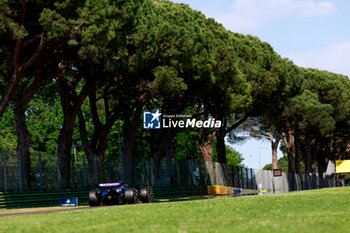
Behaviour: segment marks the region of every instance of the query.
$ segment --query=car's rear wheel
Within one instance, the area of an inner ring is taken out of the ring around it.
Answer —
[[[88,197],[88,201],[90,206],[98,206],[100,205],[100,201],[96,194],[96,191],[92,190],[91,192],[90,190]]]
[[[131,188],[129,188],[125,190],[125,201],[129,204],[136,204],[136,193],[135,189]]]
[[[140,199],[142,203],[149,203],[151,198],[150,197],[150,193],[148,188],[146,187],[142,188],[141,187],[140,194]]]

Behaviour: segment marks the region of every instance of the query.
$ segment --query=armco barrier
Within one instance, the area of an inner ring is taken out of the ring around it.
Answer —
[[[48,192],[39,192],[41,191],[33,192],[7,193],[0,193],[0,208],[5,208],[9,209],[14,208],[21,208],[42,207],[59,206],[60,202],[60,198],[77,197],[79,200],[79,205],[87,205],[88,201],[88,191],[84,190],[80,190],[76,191],[70,191]]]
[[[48,192],[43,191],[8,193],[0,193],[0,208],[20,208],[43,207],[59,206],[61,198],[71,198],[76,197],[79,201],[79,205],[88,205],[88,190],[70,190],[66,191]],[[231,195],[234,187],[220,186],[151,186],[149,187],[152,198],[152,202],[169,201],[192,199],[190,197],[199,197],[202,195],[218,195],[222,194]],[[243,195],[257,193],[257,190],[243,189]]]
[[[205,194],[207,193],[203,193],[203,191],[200,186],[171,186],[165,187],[151,186],[150,188],[150,192],[152,196],[152,200],[155,202],[165,200],[170,200],[168,201],[174,200],[185,197],[202,196],[200,195]]]
[[[55,206],[59,206],[61,198],[68,198],[77,197],[79,201],[79,205],[88,205],[88,190],[70,190],[66,191],[48,192],[42,191],[28,192],[6,193],[0,193],[0,208],[6,208],[8,209],[15,208],[48,207]],[[151,186],[149,188],[154,202],[163,201],[168,201],[175,200],[178,198],[182,198],[196,196],[201,196],[201,186],[187,186],[167,187],[163,187]]]

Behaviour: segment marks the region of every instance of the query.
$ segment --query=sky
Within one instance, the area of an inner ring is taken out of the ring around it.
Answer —
[[[316,68],[350,76],[350,0],[336,0],[332,1],[326,0],[172,0],[173,2],[189,4],[191,8],[201,11],[209,18],[213,18],[227,29],[233,32],[248,34],[259,37],[263,41],[268,42],[280,56],[289,58],[297,65],[304,67]],[[271,163],[271,148],[270,141],[250,139],[246,143],[239,145],[230,145],[243,154],[245,165],[252,168],[259,168],[259,150],[260,152],[260,160],[262,168],[265,164]],[[283,156],[280,151],[278,157]]]

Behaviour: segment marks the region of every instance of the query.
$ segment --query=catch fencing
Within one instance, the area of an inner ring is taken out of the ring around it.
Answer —
[[[317,174],[293,174],[282,172],[282,176],[273,177],[273,171],[267,170],[259,170],[255,169],[255,177],[257,185],[258,190],[260,190],[262,194],[267,194],[280,193],[305,190],[325,188],[332,187],[338,187],[350,185],[343,180],[336,180],[329,176],[320,176]]]
[[[250,189],[259,190],[266,194],[328,187],[345,186],[344,181],[336,181],[329,177],[318,177],[317,175],[293,174],[283,173],[281,177],[274,177],[272,171],[260,170],[242,167],[237,167],[219,163],[211,163],[200,161],[195,161],[182,159],[164,158],[156,161],[153,157],[143,158],[135,157],[130,160],[126,160],[121,156],[111,155],[106,155],[102,164],[100,176],[97,176],[97,169],[90,169],[86,156],[82,155],[72,155],[70,165],[70,187],[73,189],[87,189],[94,188],[97,183],[124,181],[129,179],[129,184],[137,186],[169,186],[218,185]],[[21,158],[18,154],[3,152],[0,157],[0,192],[6,192],[31,191],[38,190],[51,191],[62,190],[58,168],[59,160],[59,156],[40,153],[30,155],[30,187],[24,188],[21,172],[23,172],[18,166]],[[127,174],[124,169],[125,167],[129,167],[133,170]],[[125,166],[126,161],[133,164],[131,166]],[[94,155],[94,165],[98,164]],[[133,177],[124,177],[129,173]],[[89,174],[89,170],[96,174]],[[98,179],[93,179],[90,177],[98,177]]]

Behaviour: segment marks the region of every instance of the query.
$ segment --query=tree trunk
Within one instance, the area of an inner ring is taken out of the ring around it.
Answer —
[[[287,149],[288,159],[288,172],[291,173],[295,173],[295,169],[294,152],[294,130],[289,128],[287,132],[287,135],[284,134],[283,141],[284,139],[284,143]],[[287,128],[289,124],[287,122]]]
[[[88,183],[90,187],[94,187],[97,182],[94,180],[96,179],[95,175],[94,158],[94,154],[91,150],[91,153],[87,153],[86,149],[85,151],[88,164]]]
[[[278,132],[276,136],[275,142],[274,140],[272,134],[270,138],[272,151],[272,169],[278,169],[278,162],[277,151],[280,139],[281,136],[279,132]]]
[[[97,156],[97,170],[98,180],[99,182],[102,178],[102,166],[104,161],[105,155],[105,153],[107,149],[107,143],[108,131],[107,133],[106,131],[107,135],[101,135],[101,136],[98,147],[96,152]]]
[[[160,137],[160,140],[151,148],[155,148],[157,149],[152,149],[152,156],[154,160],[153,169],[153,175],[156,182],[160,177],[159,178],[159,173],[160,161],[163,155],[164,155],[169,158],[173,158],[174,156],[174,145],[172,133],[168,130],[162,130]],[[154,140],[152,140],[153,142],[154,144]]]
[[[61,188],[65,189],[70,188],[70,167],[71,163],[70,162],[71,156],[72,138],[74,127],[75,114],[71,114],[69,118],[65,117],[59,136],[58,141],[58,156],[59,162],[58,160],[59,166],[58,168],[59,172],[59,177],[61,181]]]
[[[92,188],[93,187],[100,182],[101,182],[102,166],[103,161],[104,157],[104,152],[96,154],[96,153],[87,154],[88,167],[89,177],[89,184]],[[95,161],[95,154],[96,156],[96,162]],[[95,165],[95,163],[96,164],[96,168]]]
[[[316,138],[314,138],[311,140],[311,144],[310,147],[311,145],[312,163],[312,174],[315,175],[316,175],[317,165],[317,155],[316,142]]]
[[[21,159],[21,164],[18,165],[21,169],[23,189],[26,190],[30,190],[31,188],[30,177],[30,158],[29,149],[31,141],[31,136],[32,136],[28,130],[27,131],[27,127],[25,119],[25,111],[26,107],[22,104],[23,103],[16,98],[13,100],[14,106],[14,112],[16,128],[17,140],[17,154],[18,152]]]
[[[225,116],[223,119],[223,124],[222,128],[218,129],[217,136],[217,146],[218,162],[223,163],[227,163],[226,153],[225,136],[232,131],[238,127],[242,124],[247,120],[250,113],[246,113],[242,118],[226,129],[227,125],[227,119]]]
[[[300,145],[299,132],[297,127],[296,126],[294,130],[295,134],[294,138],[295,140],[295,170],[296,174],[300,174],[301,173],[300,168]]]
[[[156,182],[155,185],[159,185],[159,177],[160,179],[159,173],[160,165],[161,157],[159,155],[155,154],[154,153],[153,160],[153,173],[154,181]]]
[[[213,153],[212,142],[217,133],[217,129],[212,132],[208,132],[208,129],[202,128],[200,129],[199,130],[198,138],[199,140],[199,146],[204,160],[210,162],[208,163],[212,163],[213,157]]]
[[[40,58],[44,49],[46,44],[46,40],[43,32],[40,37],[40,43],[34,53],[30,56],[23,56],[22,50],[23,52],[24,46],[23,39],[19,39],[16,41],[12,56],[13,60],[13,69],[14,67],[13,73],[11,77],[7,82],[7,86],[0,100],[0,116],[1,118],[9,102],[13,97],[14,93],[18,91],[18,85],[22,77],[24,72],[35,64]],[[24,10],[21,17],[24,19],[25,17],[26,11]],[[24,60],[23,59],[24,57],[28,57]]]
[[[104,156],[107,149],[108,134],[111,128],[115,121],[111,120],[108,127],[99,127],[95,121],[94,124],[94,134],[93,139],[89,143],[88,134],[86,128],[85,120],[81,111],[81,109],[78,113],[80,132],[80,139],[81,137],[83,147],[87,157],[89,169],[89,182],[90,186],[97,184],[101,179],[102,164],[104,160]],[[94,154],[96,157],[96,163],[97,167],[95,168]],[[97,176],[96,176],[95,172],[97,170]]]
[[[132,162],[134,148],[136,132],[130,132],[130,129],[126,129],[127,124],[124,123],[124,169],[124,182],[128,184],[131,184],[133,175]]]
[[[208,141],[204,142],[204,143],[200,145],[200,149],[202,153],[203,157],[204,160],[210,162],[211,164],[213,156],[212,142],[211,141]]]
[[[170,159],[176,158],[175,157],[175,146],[174,142],[175,144],[174,136],[175,135],[171,134],[167,137],[166,144],[166,153],[165,153],[167,158]]]
[[[322,151],[320,151],[317,157],[318,169],[318,171],[319,177],[323,177],[323,173],[325,170],[325,157]]]
[[[308,176],[311,172],[311,163],[312,153],[311,142],[310,137],[306,135],[305,138],[304,150],[306,154],[305,155],[305,174],[308,174]]]
[[[204,161],[205,159],[206,165],[207,173],[209,177],[211,185],[215,185],[215,174],[213,160],[213,154],[212,143],[213,139],[215,136],[216,131],[215,131],[211,133],[207,133],[204,128],[200,128],[198,136],[199,140],[199,145]]]
[[[272,149],[272,169],[278,169],[278,162],[277,153],[278,143],[272,143],[271,147]]]
[[[221,163],[227,163],[226,153],[225,138],[226,133],[225,132],[225,126],[219,129],[218,128],[218,132],[216,136],[217,140],[217,148],[218,162]]]
[[[64,71],[57,77],[58,83],[58,88],[61,99],[61,104],[64,116],[64,120],[61,128],[58,140],[59,175],[61,182],[61,187],[65,189],[70,187],[70,164],[73,130],[74,132],[75,119],[79,112],[81,106],[89,93],[97,90],[93,89],[98,87],[91,88],[94,86],[90,83],[85,83],[85,84],[79,95],[76,93],[75,88],[77,86],[71,86],[68,81],[64,77]]]
[[[175,157],[175,140],[173,134],[171,134],[168,138],[166,148],[166,164],[168,171],[169,176],[170,174],[170,184],[171,186],[175,185],[176,181],[175,172],[176,174],[174,161]]]
[[[138,105],[134,113],[133,119],[129,119],[131,118],[131,114],[126,114],[123,127],[124,135],[124,182],[128,184],[132,184],[133,175],[133,171],[132,160],[136,137],[136,132],[138,127],[141,127],[140,123],[140,119],[142,111],[142,106]]]

